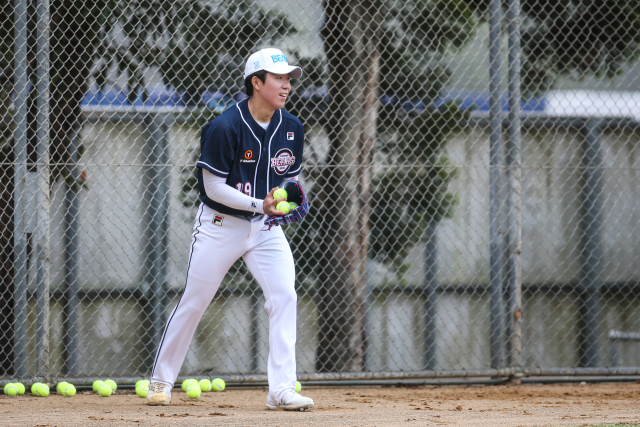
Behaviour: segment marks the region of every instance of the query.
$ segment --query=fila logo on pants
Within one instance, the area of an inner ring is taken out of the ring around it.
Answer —
[[[222,226],[224,220],[224,216],[216,214],[213,217],[212,223],[215,225],[220,226]]]

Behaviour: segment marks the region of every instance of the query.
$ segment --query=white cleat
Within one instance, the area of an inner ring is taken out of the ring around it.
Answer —
[[[171,386],[160,382],[152,382],[149,387],[149,390],[147,395],[148,405],[155,406],[165,406],[170,404],[171,400]]]
[[[314,406],[314,401],[310,398],[301,395],[293,390],[290,389],[285,391],[278,403],[269,396],[266,406],[268,410],[273,410],[302,411],[312,409]]]

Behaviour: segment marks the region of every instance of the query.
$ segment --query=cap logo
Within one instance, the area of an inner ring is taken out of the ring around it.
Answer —
[[[258,69],[260,68],[260,64],[259,61],[255,61],[254,64],[254,69]]]
[[[283,54],[280,54],[276,55],[271,55],[272,61],[275,63],[279,62],[283,62],[288,63],[287,59],[286,58]]]

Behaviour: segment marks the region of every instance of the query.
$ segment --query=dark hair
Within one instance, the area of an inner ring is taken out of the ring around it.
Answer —
[[[245,86],[246,94],[249,97],[253,96],[253,90],[252,79],[254,76],[259,78],[264,84],[266,80],[267,71],[265,70],[260,70],[246,77],[244,81]]]

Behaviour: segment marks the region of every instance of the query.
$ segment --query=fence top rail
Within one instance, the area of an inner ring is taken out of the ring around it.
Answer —
[[[609,338],[610,340],[633,341],[640,341],[640,332],[626,332],[615,330],[610,330],[609,333]]]

